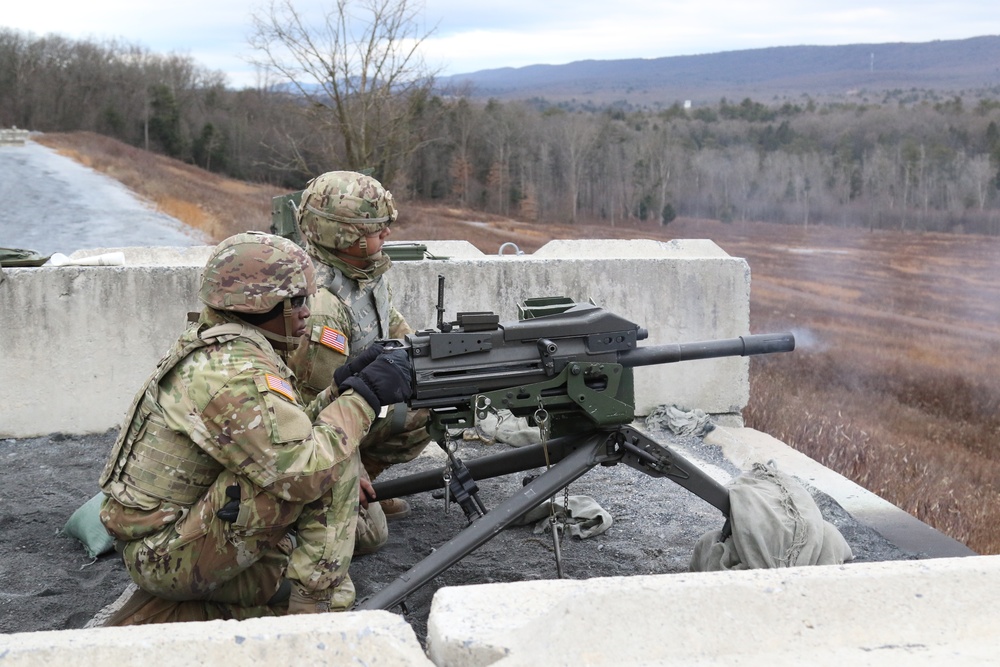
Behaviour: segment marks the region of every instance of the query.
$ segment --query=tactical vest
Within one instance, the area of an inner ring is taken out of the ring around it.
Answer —
[[[237,323],[225,323],[207,329],[199,334],[197,326],[191,326],[158,365],[143,387],[135,396],[99,482],[102,489],[110,495],[112,485],[119,482],[155,498],[185,506],[193,504],[216,479],[223,467],[193,442],[187,435],[170,429],[159,413],[151,407],[159,405],[159,382],[181,361],[197,349],[246,335],[243,326]]]
[[[324,286],[345,305],[350,315],[351,322],[349,359],[353,359],[376,340],[389,338],[390,305],[387,279],[382,274],[374,280],[362,283],[349,279],[337,267],[330,267],[330,277]]]

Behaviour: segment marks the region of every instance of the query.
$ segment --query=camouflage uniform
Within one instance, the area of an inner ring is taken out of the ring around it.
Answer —
[[[385,274],[391,266],[391,259],[381,253],[370,256],[366,267],[358,268],[340,258],[338,252],[387,227],[398,217],[392,196],[377,180],[356,172],[338,171],[323,174],[309,183],[303,193],[297,217],[308,252],[316,264],[319,289],[311,304],[308,342],[296,349],[288,363],[295,372],[303,397],[312,398],[329,384],[334,371],[376,341],[403,337],[413,331],[401,313],[393,306],[390,286]],[[431,439],[426,429],[428,414],[426,410],[408,411],[404,405],[397,405],[383,418],[377,420],[361,445],[362,463],[373,478],[387,466],[414,459]]]
[[[117,543],[133,581],[164,604],[146,609],[127,623],[174,620],[238,619],[284,612],[272,599],[285,577],[305,593],[326,600],[332,609],[350,607],[355,595],[347,572],[355,546],[359,512],[359,443],[376,417],[370,405],[352,390],[337,398],[326,388],[306,407],[293,388],[294,376],[261,330],[222,310],[206,306],[197,322],[188,327],[137,395],[99,482],[107,496],[100,518]],[[209,261],[203,281],[202,299],[211,305],[267,312],[275,300],[311,293],[315,288],[311,262],[293,243],[272,235],[242,234],[223,242]],[[226,287],[210,281],[210,267],[225,266],[224,275],[233,278],[247,243],[298,254],[305,270],[289,271],[287,264],[262,262],[267,275],[255,282],[252,277]],[[362,540],[384,533],[384,517],[380,529],[361,531]],[[232,513],[224,520],[217,514],[225,507]],[[382,545],[362,543],[362,552]],[[296,545],[288,536],[289,529],[296,530]],[[226,291],[225,304],[215,301]]]

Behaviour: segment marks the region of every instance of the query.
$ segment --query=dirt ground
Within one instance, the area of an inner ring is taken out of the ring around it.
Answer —
[[[130,581],[115,553],[91,560],[79,542],[58,533],[72,512],[97,492],[96,481],[116,432],[92,436],[60,436],[0,440],[0,535],[0,633],[12,633],[81,628],[106,605],[114,601]],[[585,540],[563,537],[561,548],[564,576],[578,579],[603,576],[686,572],[694,543],[703,533],[721,528],[721,515],[711,506],[669,481],[651,478],[624,465],[594,469],[569,486],[571,494],[591,496],[614,517],[609,531]],[[441,586],[556,578],[551,536],[534,534],[531,526],[511,527],[409,596],[403,613],[423,642],[432,594]],[[410,496],[413,515],[390,525],[390,542],[380,553],[357,559],[351,569],[360,599],[377,591],[449,539],[466,524],[462,511],[453,505],[447,514],[442,503],[429,492]],[[912,558],[855,520],[824,494],[815,494],[826,519],[836,525],[853,549],[856,562]],[[739,472],[698,439],[652,430],[651,435],[674,448],[686,447],[733,475]],[[521,486],[523,473],[479,482],[482,500],[489,509]],[[440,458],[425,455],[406,465],[397,466],[384,473],[382,480],[440,466]],[[466,460],[508,447],[471,441],[459,448],[458,455]]]

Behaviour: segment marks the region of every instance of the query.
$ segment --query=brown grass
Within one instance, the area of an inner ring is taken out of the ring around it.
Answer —
[[[631,224],[607,225],[528,223],[464,210],[401,200],[402,217],[394,227],[393,240],[464,239],[491,255],[507,240],[529,253],[555,238],[709,238],[733,256],[746,258],[752,270],[751,329],[756,332],[793,330],[798,342],[796,353],[754,358],[751,364],[751,401],[744,414],[748,424],[783,440],[983,554],[1000,554],[1000,460],[995,452],[1000,422],[1000,239],[958,235],[869,232],[864,230],[679,219],[667,226]],[[168,213],[211,234],[216,240],[245,229],[268,229],[273,188],[230,180],[90,134],[44,135],[37,140],[114,177]]]

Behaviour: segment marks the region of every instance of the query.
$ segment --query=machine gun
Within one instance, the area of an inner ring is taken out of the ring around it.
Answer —
[[[635,418],[633,367],[702,359],[793,351],[795,339],[791,333],[747,335],[732,339],[641,347],[636,344],[649,336],[644,328],[591,303],[577,303],[562,297],[527,300],[519,305],[519,321],[504,323],[492,312],[462,312],[454,322],[444,322],[443,277],[439,277],[437,329],[419,331],[389,345],[406,348],[412,362],[414,391],[409,406],[430,410],[430,432],[450,457],[448,467],[374,484],[379,500],[444,488],[445,500],[459,503],[469,521],[468,526],[394,582],[358,604],[359,609],[388,609],[402,602],[406,596],[597,465],[626,464],[654,477],[667,477],[719,509],[729,524],[728,490],[670,448],[656,442],[629,425]],[[448,443],[451,432],[471,427],[491,412],[506,409],[540,429],[541,443],[462,462]],[[521,490],[488,512],[479,499],[477,480],[540,468],[548,469],[524,484]],[[558,536],[554,534],[556,559],[559,568]]]

